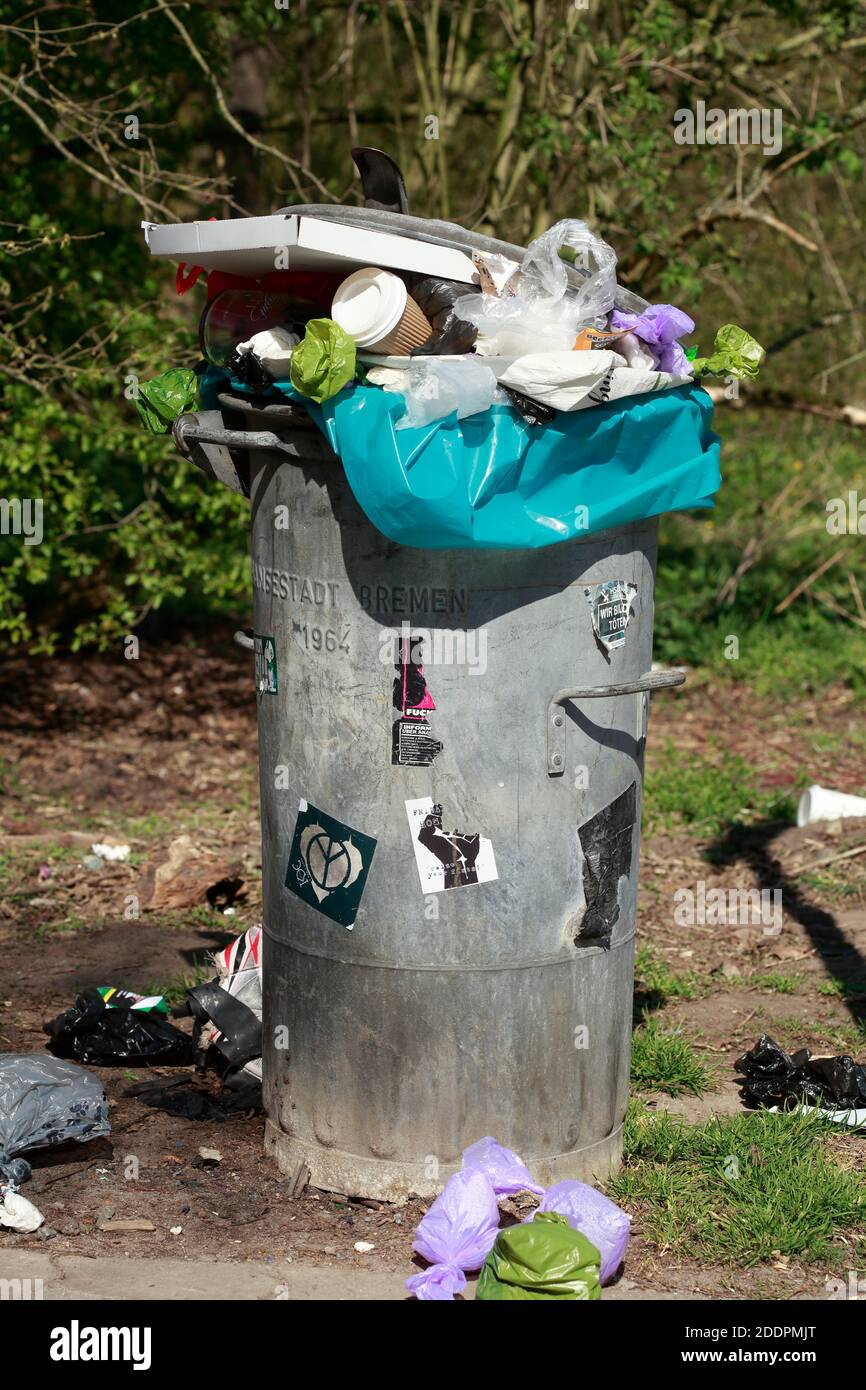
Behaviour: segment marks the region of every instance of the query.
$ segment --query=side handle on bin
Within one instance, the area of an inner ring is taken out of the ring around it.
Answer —
[[[246,448],[246,434],[241,431],[230,431],[222,428],[222,415],[218,410],[180,415],[173,423],[172,434],[177,450],[208,475],[231,489],[248,497],[250,493],[249,469],[246,460],[238,461],[230,453],[231,448]]]
[[[254,634],[252,629],[245,629],[241,630],[236,630],[233,635],[233,639],[236,645],[247,651],[253,652],[255,649]]]
[[[568,701],[596,698],[609,698],[623,695],[645,693],[682,685],[686,679],[686,672],[678,668],[665,671],[651,671],[631,681],[601,685],[558,690],[549,700],[547,715],[547,770],[549,776],[563,775],[565,768],[566,717],[563,706]]]
[[[285,438],[268,429],[229,429],[223,426],[221,412],[206,412],[199,415],[182,415],[175,420],[172,430],[175,443],[179,450],[205,471],[235,490],[249,495],[249,464],[236,464],[231,451],[247,452],[252,450],[272,452],[296,463],[336,459],[336,455],[318,431],[304,431],[300,440]],[[291,428],[280,420],[280,427]]]

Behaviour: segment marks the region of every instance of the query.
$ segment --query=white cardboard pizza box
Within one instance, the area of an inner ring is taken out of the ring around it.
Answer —
[[[372,229],[354,227],[320,218],[278,213],[265,216],[170,224],[142,223],[146,243],[153,256],[256,279],[276,269],[345,270],[346,274],[364,266],[373,265],[471,283],[475,274],[471,257],[462,251]],[[275,258],[281,248],[284,256],[278,264]]]

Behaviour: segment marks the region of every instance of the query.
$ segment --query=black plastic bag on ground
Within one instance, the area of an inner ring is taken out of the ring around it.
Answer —
[[[189,988],[185,1003],[172,1011],[175,1018],[190,1014],[195,1021],[193,1035],[197,1067],[202,1072],[213,1064],[224,1079],[239,1072],[260,1083],[262,1075],[262,1024],[261,925],[248,929],[213,957],[217,973],[215,978],[205,984]]]
[[[72,1008],[42,1026],[50,1039],[50,1049],[57,1055],[96,1065],[139,1064],[166,1065],[190,1065],[194,1059],[192,1039],[160,1015],[124,1007],[109,1007],[97,989],[89,988],[78,994]]]
[[[789,1106],[795,1104],[803,1104],[823,1108],[860,1108],[866,1106],[866,1069],[849,1055],[813,1058],[806,1047],[788,1055],[770,1035],[762,1034],[752,1049],[739,1058],[735,1065],[744,1095],[763,1105]]]
[[[0,1178],[16,1186],[29,1176],[30,1164],[15,1155],[35,1148],[72,1141],[83,1142],[110,1134],[107,1103],[102,1086],[95,1076],[70,1063],[38,1053],[30,1054],[5,1054],[0,1057]]]
[[[830,1104],[830,1098],[841,1108],[863,1108],[866,1104],[866,1067],[858,1063],[847,1053],[839,1056],[811,1058],[804,1064],[803,1071],[811,1083],[823,1087],[825,1096],[824,1105]]]

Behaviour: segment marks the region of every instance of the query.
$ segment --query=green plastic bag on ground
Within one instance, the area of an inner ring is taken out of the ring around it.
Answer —
[[[153,379],[139,384],[136,404],[141,421],[146,429],[154,433],[168,433],[173,421],[180,415],[198,409],[198,378],[192,369],[173,368]]]
[[[551,1299],[577,1301],[601,1299],[599,1252],[586,1237],[571,1228],[566,1217],[557,1212],[537,1212],[532,1222],[501,1230],[480,1274],[475,1297],[481,1300],[534,1300]]]
[[[703,358],[695,357],[692,361],[692,369],[696,377],[708,374],[732,377],[736,379],[753,379],[757,376],[765,351],[761,345],[743,329],[733,324],[726,324],[717,330],[712,356]]]
[[[290,369],[290,381],[297,391],[320,404],[336,395],[354,377],[356,364],[356,346],[354,341],[333,319],[311,319],[307,324],[304,340],[293,350]]]

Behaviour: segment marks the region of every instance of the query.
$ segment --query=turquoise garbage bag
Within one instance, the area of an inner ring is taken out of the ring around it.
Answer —
[[[278,392],[303,403],[341,460],[354,496],[372,524],[396,543],[415,548],[540,548],[670,511],[711,506],[720,482],[718,437],[712,432],[712,401],[700,387],[687,385],[574,412],[559,412],[550,424],[529,426],[512,406],[495,404],[487,411],[458,421],[455,415],[417,429],[394,430],[404,405],[401,396],[354,382],[320,406],[298,395],[289,382],[275,383]],[[230,388],[241,394],[246,388],[233,380]],[[224,376],[215,389],[224,389]]]

